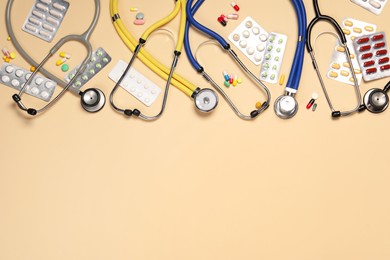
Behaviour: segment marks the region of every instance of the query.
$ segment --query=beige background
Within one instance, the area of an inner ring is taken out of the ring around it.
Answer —
[[[390,111],[376,116],[367,112],[338,120],[333,120],[307,54],[298,98],[301,107],[297,116],[289,121],[278,120],[271,108],[254,122],[246,122],[238,119],[224,101],[220,102],[218,109],[208,116],[196,113],[192,101],[177,89],[172,88],[166,113],[158,122],[148,123],[133,118],[127,119],[113,111],[108,104],[99,114],[88,114],[81,109],[78,98],[69,92],[50,111],[32,120],[16,110],[11,98],[14,90],[0,86],[0,116],[1,120],[0,157],[0,259],[5,260],[151,259],[170,260],[286,259],[307,260],[390,260],[390,199],[388,160]],[[215,19],[222,13],[233,12],[228,1],[207,1],[199,12],[197,18],[226,37],[249,14],[267,30],[287,34],[289,38],[282,72],[288,75],[295,49],[297,25],[292,5],[287,0],[259,1],[240,0],[240,21],[231,21],[224,29]],[[57,39],[69,33],[80,33],[87,27],[92,16],[92,1],[73,1],[62,27],[54,42],[48,44],[21,31],[21,26],[34,0],[16,0],[12,16],[18,37],[37,60],[41,59]],[[113,62],[88,85],[99,87],[108,95],[114,85],[106,76],[119,59],[129,60],[131,55],[114,30],[109,15],[109,0],[102,0],[101,18],[91,41],[95,48],[102,46],[112,55]],[[382,15],[376,16],[348,1],[321,1],[321,10],[339,20],[350,17],[378,24],[378,30],[388,31],[390,7],[386,7]],[[130,6],[136,6],[145,13],[148,25],[162,17],[173,8],[171,1],[165,1],[162,8],[153,7],[150,1],[126,1],[120,0],[120,13],[128,28],[138,38],[146,26],[135,28],[132,24],[135,14],[129,12]],[[209,45],[201,49],[199,57],[207,71],[222,83],[221,71],[225,70],[243,74],[235,64],[215,46]],[[244,77],[244,85],[228,91],[245,112],[251,110],[262,94]],[[160,33],[151,37],[146,48],[166,64],[170,64],[174,43],[164,34]],[[355,101],[352,87],[327,80],[336,107],[351,108]],[[335,41],[330,37],[321,37],[316,44],[324,74]],[[183,54],[177,71],[201,87],[210,87],[191,67]],[[129,107],[140,106],[147,113],[157,112],[161,101],[148,110],[123,90],[116,96],[119,104]],[[80,46],[73,44],[62,48],[74,55],[68,63],[73,67],[79,63],[83,52]],[[164,82],[137,60],[135,67],[161,87]],[[317,111],[313,113],[304,108],[314,90],[320,94]],[[2,22],[0,26],[0,45],[13,50]],[[388,79],[362,84],[362,93],[373,87],[382,87]],[[274,99],[284,91],[280,85],[267,84]],[[208,39],[193,31],[191,40],[193,47]],[[305,0],[309,21],[313,18],[312,1]],[[259,69],[240,54],[244,62],[257,74]],[[176,33],[179,19],[165,27]],[[19,56],[13,63],[28,68],[24,60]],[[1,18],[4,22],[5,1],[0,2]],[[59,76],[65,75],[51,64],[48,68]],[[40,106],[41,102],[25,97],[29,104]],[[330,28],[322,25],[314,34]]]

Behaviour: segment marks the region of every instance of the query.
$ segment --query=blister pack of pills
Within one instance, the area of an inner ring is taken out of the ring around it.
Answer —
[[[362,70],[363,77],[365,81],[370,81],[390,76],[389,50],[387,45],[386,36],[384,32],[377,33],[359,37],[355,39],[353,44],[355,49],[360,66]]]
[[[122,81],[120,85],[123,88],[140,101],[147,106],[151,106],[157,98],[160,93],[161,93],[161,89],[155,84],[139,72],[133,67],[131,67],[125,78]],[[113,80],[116,84],[124,72],[128,64],[124,61],[120,60],[114,68],[109,74],[109,78]]]
[[[267,43],[268,37],[268,32],[266,31],[257,23],[250,17],[246,17],[242,23],[228,36],[228,39],[247,57],[256,65],[260,65],[262,63]]]
[[[358,81],[359,86],[362,80],[362,75],[358,61],[353,46],[353,40],[357,37],[375,32],[376,30],[376,25],[360,21],[351,18],[347,18],[343,20],[343,21],[341,26],[346,37],[347,41],[347,45],[351,55],[352,64]],[[352,85],[354,85],[354,81],[352,76],[352,72],[349,64],[345,55],[345,48],[337,43],[333,53],[331,62],[327,74],[328,78]]]
[[[269,35],[264,55],[263,61],[260,73],[260,79],[270,83],[277,83],[278,81],[281,66],[287,41],[287,35],[279,34],[271,32]]]
[[[97,50],[93,52],[90,60],[87,64],[86,68],[81,75],[79,75],[72,85],[73,88],[78,89],[79,89],[83,86],[92,78],[104,68],[111,60],[111,58],[106,51],[102,48],[98,48]],[[65,81],[68,82],[76,75],[78,69],[79,69],[80,65],[77,66],[77,67],[73,69],[70,73],[65,76]]]
[[[12,64],[7,63],[3,63],[0,72],[0,82],[5,85],[20,91],[32,74],[32,72]],[[45,101],[48,102],[52,97],[56,87],[57,83],[40,75],[36,75],[31,81],[29,85],[25,89],[25,93]]]
[[[352,0],[350,1],[366,9],[375,14],[379,15],[382,11],[387,2],[387,0]]]
[[[26,32],[46,41],[51,42],[55,36],[60,26],[69,7],[69,3],[65,1],[61,0],[36,0],[36,1],[29,14],[22,28]]]

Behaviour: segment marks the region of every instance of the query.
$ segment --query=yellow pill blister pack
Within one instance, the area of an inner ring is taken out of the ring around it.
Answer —
[[[350,18],[343,19],[341,26],[342,28],[347,40],[347,45],[349,49],[351,56],[352,64],[359,84],[359,86],[362,80],[362,75],[361,71],[356,55],[353,45],[353,40],[357,37],[369,34],[376,32],[377,26],[373,24],[368,23]],[[338,41],[335,47],[329,67],[327,74],[328,78],[351,85],[354,85],[354,81],[352,75],[351,67],[346,58],[345,53],[345,48],[339,45]]]

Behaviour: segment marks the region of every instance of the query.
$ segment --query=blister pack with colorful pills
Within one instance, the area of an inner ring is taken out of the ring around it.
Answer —
[[[98,48],[97,50],[93,52],[90,60],[87,64],[86,68],[81,75],[78,76],[75,80],[72,85],[72,87],[76,89],[80,89],[83,86],[92,78],[104,68],[111,60],[111,58],[107,52],[102,48]],[[80,65],[78,65],[78,66],[65,76],[65,81],[68,82],[75,76]]]
[[[157,98],[160,93],[161,93],[161,89],[155,84],[139,72],[133,67],[131,67],[127,74],[120,84],[120,86],[140,101],[147,106],[151,106]],[[117,83],[124,72],[128,64],[124,61],[120,60],[114,68],[109,74],[110,79]]]
[[[287,35],[279,34],[271,32],[269,35],[264,55],[263,61],[260,73],[260,79],[270,83],[277,83],[278,81],[281,66],[287,41]]]
[[[387,45],[386,36],[384,32],[377,33],[359,37],[354,40],[354,46],[360,66],[362,70],[364,81],[370,81],[390,76],[390,67],[389,50]]]
[[[347,40],[347,46],[350,52],[352,63],[358,82],[359,86],[362,80],[362,75],[360,67],[353,46],[353,40],[357,37],[375,32],[376,30],[376,25],[360,21],[350,18],[345,18],[342,23],[342,28]],[[336,44],[329,67],[327,74],[328,78],[352,85],[354,84],[354,80],[352,76],[352,72],[349,64],[345,55],[345,48],[338,44]]]
[[[60,26],[69,7],[69,3],[65,1],[61,0],[36,0],[36,1],[29,14],[22,28],[26,32],[46,41],[51,42],[55,36]]]
[[[354,3],[366,9],[375,14],[379,15],[383,10],[387,2],[387,0],[350,0]]]
[[[262,63],[267,43],[268,37],[268,32],[266,31],[257,23],[250,17],[246,17],[242,23],[228,36],[228,39],[247,57],[256,65],[260,65]]]
[[[25,69],[19,67],[13,64],[3,63],[0,72],[0,82],[5,85],[14,89],[20,91],[32,74],[33,73]],[[45,101],[48,102],[52,97],[56,87],[57,83],[40,75],[36,75],[30,82],[30,83],[25,89],[25,93]]]

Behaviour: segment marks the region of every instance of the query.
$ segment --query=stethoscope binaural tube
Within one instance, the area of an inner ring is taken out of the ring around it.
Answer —
[[[204,0],[199,0],[192,6],[193,0],[188,0],[186,6],[187,14],[187,18],[185,38],[184,44],[187,55],[192,66],[221,94],[228,103],[235,113],[241,118],[247,120],[251,120],[255,118],[269,107],[271,95],[267,87],[250,71],[238,57],[236,53],[230,48],[230,46],[225,39],[215,32],[201,24],[193,17],[196,12],[202,4],[203,4]],[[262,90],[266,93],[267,99],[260,108],[251,112],[250,115],[245,115],[241,113],[232,101],[219,85],[207,74],[203,68],[196,59],[193,54],[191,50],[189,39],[189,29],[190,25],[194,26],[198,30],[216,40],[221,45],[223,49],[227,51],[239,65]]]
[[[14,94],[12,97],[15,102],[21,110],[25,111],[30,115],[34,116],[45,111],[57,102],[65,93],[68,89],[80,95],[82,99],[83,92],[71,86],[76,79],[83,71],[92,55],[92,47],[89,41],[91,35],[97,24],[100,13],[100,0],[94,0],[95,6],[94,18],[86,31],[80,35],[68,35],[59,40],[51,49],[46,57],[39,64],[31,58],[31,57],[20,44],[16,37],[12,27],[11,16],[12,5],[14,1],[12,0],[8,0],[6,11],[6,24],[8,33],[16,49],[27,62],[36,67],[36,69],[32,74],[20,91],[19,94]],[[71,81],[67,83],[58,78],[43,68],[43,66],[54,53],[59,50],[59,48],[69,41],[76,41],[84,45],[87,50],[87,54],[75,76],[73,77]],[[41,109],[27,108],[23,103],[21,98],[25,89],[34,77],[39,71],[47,77],[58,83],[63,89],[54,99]],[[86,111],[91,112],[96,112],[103,108],[105,99],[103,93],[103,96],[99,96],[100,100],[99,107],[95,107],[94,111]],[[104,92],[98,89],[93,88],[85,90],[85,92],[96,91],[100,95]]]
[[[326,98],[329,106],[332,112],[331,114],[332,118],[338,118],[343,116],[347,116],[355,113],[364,111],[365,107],[363,103],[358,82],[351,58],[350,51],[347,45],[347,41],[342,29],[335,19],[329,16],[321,14],[318,2],[318,0],[313,0],[313,3],[315,12],[315,16],[309,25],[307,29],[306,46],[312,60],[313,66],[315,70]],[[342,111],[334,109],[321,74],[319,68],[317,61],[316,61],[314,49],[311,42],[311,33],[314,26],[320,21],[324,21],[330,23],[334,28],[341,46],[345,48],[345,55],[348,62],[350,66],[352,76],[354,80],[354,87],[357,99],[357,105],[354,109],[346,111]]]
[[[291,118],[295,116],[298,110],[298,103],[295,98],[299,85],[301,77],[304,59],[305,46],[306,34],[306,12],[304,4],[302,0],[292,0],[293,5],[296,12],[298,23],[298,41],[295,54],[288,81],[286,85],[285,91],[284,95],[278,97],[275,101],[274,106],[274,110],[277,116],[283,119],[287,119]]]

